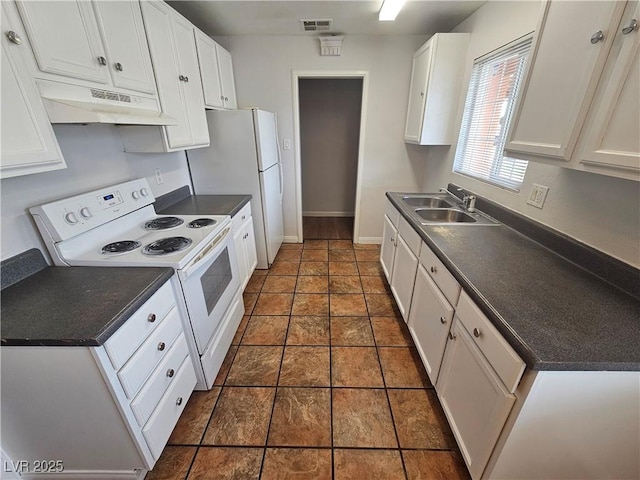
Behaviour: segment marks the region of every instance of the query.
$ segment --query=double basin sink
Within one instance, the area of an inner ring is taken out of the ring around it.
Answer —
[[[449,225],[453,224],[466,225],[498,225],[499,223],[490,217],[480,212],[476,211],[470,212],[464,209],[460,201],[452,195],[448,194],[401,194],[399,199],[405,204],[406,209],[410,212],[417,222],[424,225],[445,224]]]

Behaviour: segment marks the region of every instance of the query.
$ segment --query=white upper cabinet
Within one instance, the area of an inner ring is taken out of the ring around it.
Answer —
[[[164,127],[121,127],[121,134],[126,152],[143,152],[174,151],[205,146],[209,146],[209,136],[197,55],[193,34],[193,25],[162,1],[141,1],[143,17],[158,89],[158,93],[163,113],[175,119],[178,124]]]
[[[423,145],[449,145],[453,142],[454,125],[464,72],[469,38],[469,33],[437,33],[414,54],[412,74],[409,95],[405,133],[405,142]]]
[[[30,39],[39,70],[46,75],[38,74],[40,78],[55,79],[56,75],[80,80],[103,86],[109,85],[144,93],[155,94],[155,83],[139,5],[136,1],[94,2],[79,1],[47,2],[18,1],[17,6]]]
[[[32,55],[27,36],[23,30],[14,5],[7,2],[2,2],[2,15],[1,19],[2,33],[1,78],[1,121],[2,125],[0,145],[1,149],[0,178],[4,178],[66,168],[64,160],[34,81],[29,72],[24,58]]]
[[[508,133],[505,151],[509,156],[631,179],[640,179],[640,149],[638,138],[640,127],[640,86],[638,70],[638,28],[625,30],[635,20],[639,22],[638,2],[584,1],[550,1],[544,5],[523,84]]]
[[[96,15],[99,21],[100,32],[104,42],[107,59],[111,62],[110,69],[114,85],[118,87],[153,94],[156,90],[154,75],[139,4],[133,1],[123,2],[115,1],[99,1],[93,3]]]
[[[209,37],[196,28],[194,28],[195,38],[197,49],[202,83],[203,87],[205,104],[206,108],[223,109],[236,109],[237,106],[231,54]]]

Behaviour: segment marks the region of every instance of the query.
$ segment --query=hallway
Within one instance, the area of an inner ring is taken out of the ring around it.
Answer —
[[[379,245],[353,245],[350,240],[308,240],[303,244],[284,244],[270,270],[256,270],[244,294],[246,312],[211,392],[194,392],[160,460],[146,479],[426,479],[457,480],[469,477],[434,390],[424,370],[379,266]]]

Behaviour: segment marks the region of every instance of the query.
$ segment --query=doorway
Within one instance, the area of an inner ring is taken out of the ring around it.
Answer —
[[[367,72],[293,72],[296,145],[297,206],[298,218],[298,241],[305,239],[347,239],[355,241],[358,237],[358,209],[360,190],[363,135],[363,123],[366,99]]]
[[[355,205],[361,106],[362,102],[362,78],[315,79],[301,78],[299,84],[300,140],[302,188],[303,232],[304,239],[353,239],[353,224]]]

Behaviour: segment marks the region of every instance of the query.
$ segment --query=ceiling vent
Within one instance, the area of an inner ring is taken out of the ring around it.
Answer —
[[[300,19],[300,24],[303,31],[307,32],[326,31],[331,31],[333,19]]]

